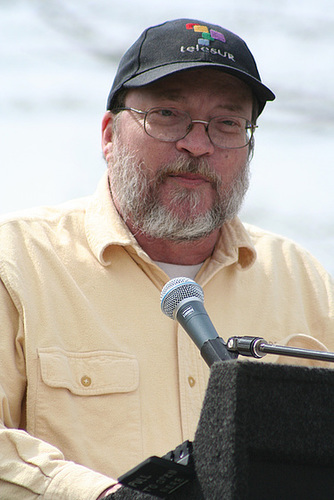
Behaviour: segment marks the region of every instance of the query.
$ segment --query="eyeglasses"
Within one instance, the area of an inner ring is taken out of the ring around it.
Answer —
[[[164,142],[176,142],[184,138],[192,130],[194,122],[203,124],[208,135],[212,143],[216,146],[223,149],[238,149],[246,147],[250,142],[257,126],[253,124],[246,119],[241,117],[231,116],[217,116],[208,121],[200,120],[193,120],[187,112],[176,108],[155,107],[145,111],[139,110],[129,107],[124,107],[113,110],[116,113],[122,111],[132,111],[139,114],[144,115],[144,130],[150,136]]]

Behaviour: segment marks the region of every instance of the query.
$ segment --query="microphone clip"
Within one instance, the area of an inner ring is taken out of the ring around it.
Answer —
[[[230,349],[228,345],[224,341],[221,337],[217,337],[212,339],[208,339],[202,346],[200,350],[201,355],[209,367],[215,362],[226,361],[230,361],[234,359],[238,358],[239,352],[238,350]]]

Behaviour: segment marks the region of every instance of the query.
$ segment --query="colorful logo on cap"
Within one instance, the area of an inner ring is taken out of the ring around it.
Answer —
[[[206,26],[193,23],[187,23],[186,25],[186,29],[188,30],[192,30],[197,33],[201,33],[201,38],[198,39],[198,43],[199,45],[208,46],[210,45],[210,41],[218,40],[222,42],[226,42],[225,36],[221,33],[215,30],[211,29],[210,29]]]

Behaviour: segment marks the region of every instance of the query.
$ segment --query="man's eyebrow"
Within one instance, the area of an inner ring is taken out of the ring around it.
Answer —
[[[239,112],[244,110],[244,106],[242,104],[232,103],[224,103],[226,104],[218,105],[217,108],[218,108],[232,112]]]
[[[177,102],[181,102],[185,100],[185,97],[181,94],[179,90],[175,89],[166,89],[168,90],[157,91],[156,94],[157,97],[160,98]]]

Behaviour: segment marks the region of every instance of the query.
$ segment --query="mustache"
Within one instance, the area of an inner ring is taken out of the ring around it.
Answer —
[[[186,158],[180,157],[174,161],[164,165],[162,165],[156,173],[154,181],[161,184],[165,181],[167,177],[175,175],[188,174],[186,173],[197,175],[203,177],[210,182],[217,188],[221,185],[222,181],[219,175],[210,168],[207,160],[202,158]]]

